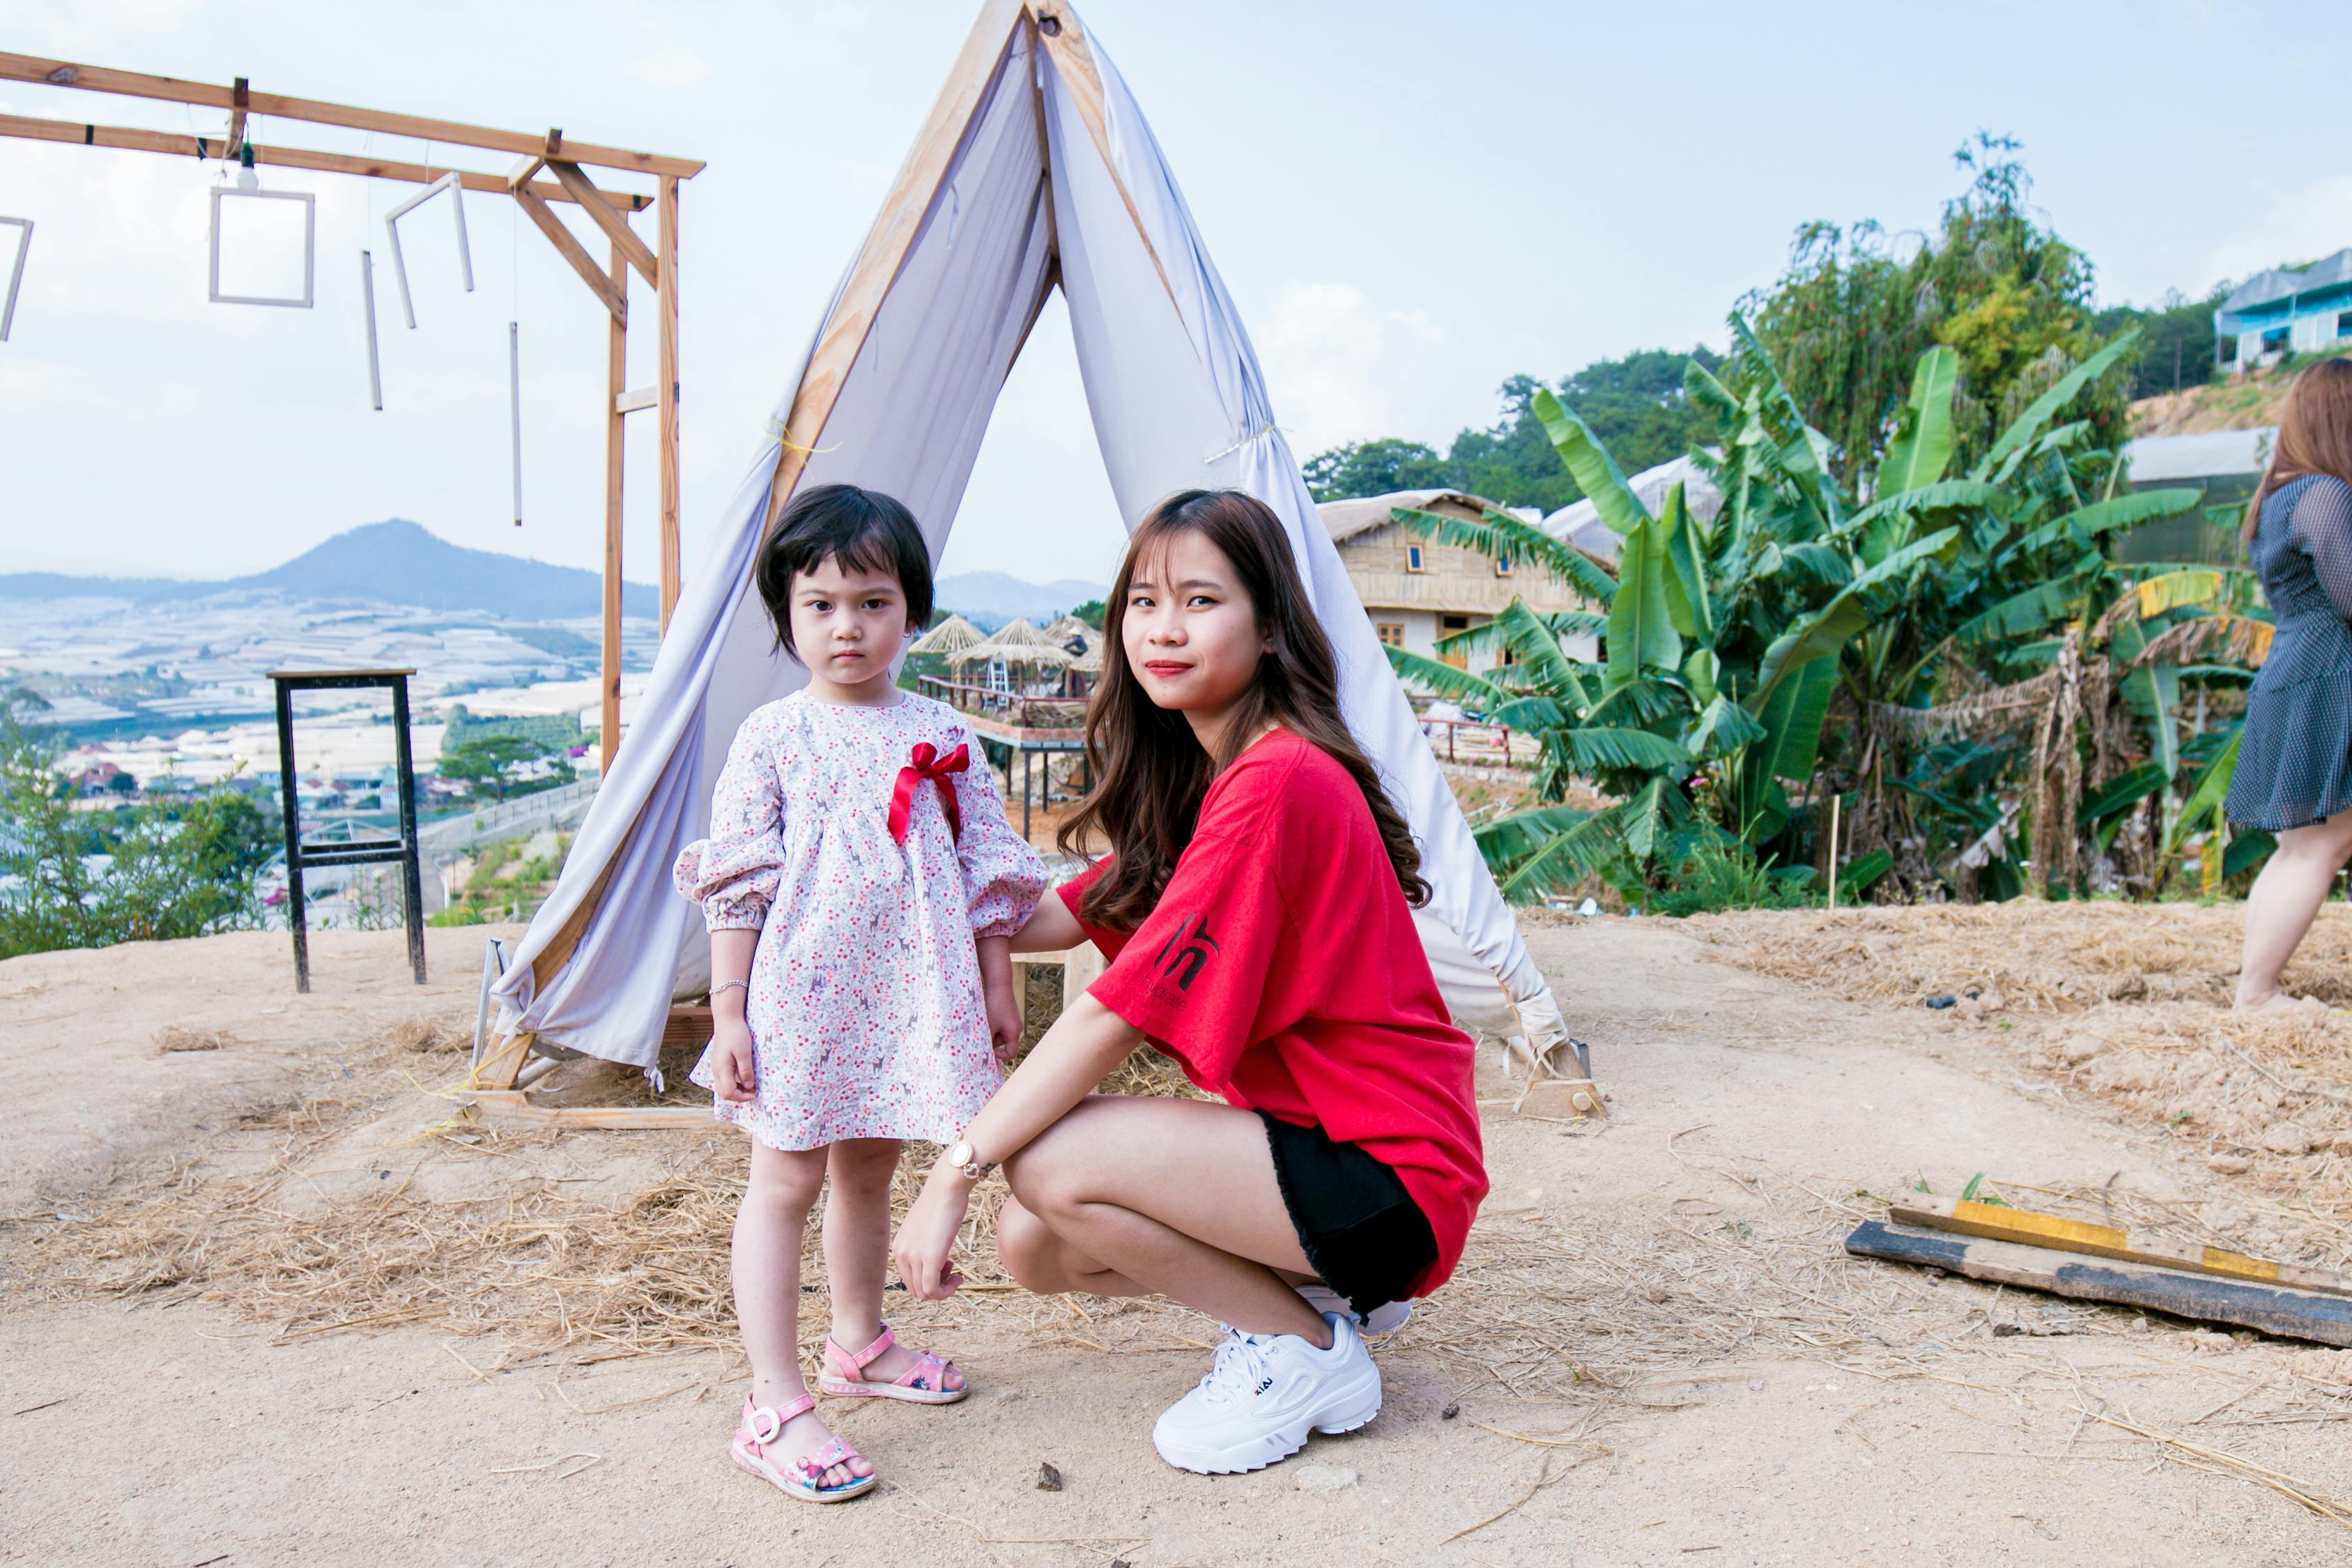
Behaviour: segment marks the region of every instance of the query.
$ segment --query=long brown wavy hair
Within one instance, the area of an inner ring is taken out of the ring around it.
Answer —
[[[1286,729],[1338,761],[1357,781],[1408,902],[1418,907],[1431,896],[1410,829],[1341,718],[1336,657],[1312,610],[1281,523],[1263,502],[1243,491],[1192,489],[1162,500],[1135,531],[1106,605],[1103,673],[1086,716],[1086,749],[1097,784],[1057,835],[1064,852],[1084,854],[1087,845],[1106,840],[1114,857],[1111,867],[1085,894],[1080,911],[1091,924],[1133,931],[1150,915],[1192,834],[1211,781],[1272,723]],[[1199,533],[1226,555],[1269,647],[1225,729],[1220,755],[1211,757],[1181,712],[1153,704],[1129,666],[1123,641],[1124,612],[1138,563],[1188,531]]]
[[[2284,400],[2272,460],[2246,510],[2242,526],[2242,542],[2250,545],[2256,535],[2262,504],[2273,490],[2296,479],[2324,474],[2352,485],[2352,360],[2328,359],[2315,363],[2299,374]]]

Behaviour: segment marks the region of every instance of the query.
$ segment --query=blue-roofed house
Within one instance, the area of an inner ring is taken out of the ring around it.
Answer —
[[[2222,363],[2234,363],[2241,371],[2269,363],[2286,353],[2325,351],[2352,338],[2352,247],[2300,268],[2274,268],[2260,273],[2234,289],[2216,310],[2217,352]]]

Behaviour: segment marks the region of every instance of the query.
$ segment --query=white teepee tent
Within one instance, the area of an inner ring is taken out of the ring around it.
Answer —
[[[709,948],[697,911],[671,888],[674,856],[705,829],[711,784],[743,717],[803,683],[803,672],[780,654],[751,579],[757,543],[798,485],[851,480],[899,497],[921,522],[936,556],[946,541],[998,393],[1052,287],[1063,288],[1087,395],[1118,505],[1130,526],[1161,497],[1183,487],[1240,487],[1278,513],[1339,656],[1346,715],[1421,837],[1434,897],[1420,925],[1458,1019],[1547,1058],[1562,1025],[1365,617],[1271,410],[1255,354],[1149,128],[1117,73],[1062,0],[989,0],[866,242],[826,309],[803,366],[678,603],[630,731],[575,842],[559,883],[493,987],[502,1039],[481,1066],[480,1082],[503,1088],[534,1039],[623,1064],[652,1065],[671,1003],[707,985]]]

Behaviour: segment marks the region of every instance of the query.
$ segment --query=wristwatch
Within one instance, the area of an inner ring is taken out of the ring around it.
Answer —
[[[969,1138],[961,1138],[946,1151],[945,1163],[971,1181],[979,1182],[996,1167],[996,1162],[982,1162]]]

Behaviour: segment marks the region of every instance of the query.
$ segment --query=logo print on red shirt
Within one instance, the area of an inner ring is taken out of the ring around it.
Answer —
[[[1155,971],[1163,976],[1174,980],[1180,992],[1186,991],[1219,949],[1216,940],[1206,931],[1204,916],[1187,915],[1153,959]]]

